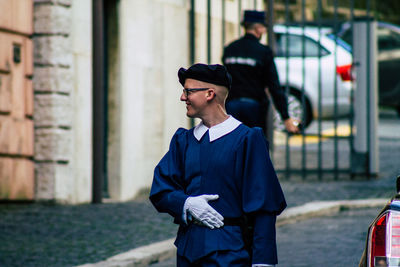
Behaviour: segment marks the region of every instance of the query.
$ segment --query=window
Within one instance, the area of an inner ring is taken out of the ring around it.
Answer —
[[[277,57],[285,57],[287,53],[289,57],[303,57],[303,36],[299,35],[287,34],[276,34],[277,42]],[[317,42],[307,37],[304,37],[304,57],[318,57],[320,52],[322,57],[329,54],[329,52]],[[288,52],[287,50],[288,47]]]
[[[400,49],[400,34],[396,32],[386,28],[380,27],[379,26],[377,32],[378,38],[378,47],[380,51],[383,50],[389,50]]]
[[[342,39],[350,45],[352,45],[353,37],[352,29],[351,28],[347,30],[346,30],[342,36],[341,37]]]

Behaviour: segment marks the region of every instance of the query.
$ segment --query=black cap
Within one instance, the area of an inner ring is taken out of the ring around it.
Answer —
[[[230,90],[232,82],[232,78],[225,67],[219,64],[209,65],[198,63],[193,65],[189,69],[180,68],[178,72],[179,81],[184,87],[185,80],[189,78],[217,85],[225,86]]]
[[[242,26],[245,23],[259,23],[264,25],[267,26],[266,19],[266,15],[264,11],[250,10],[245,10],[242,22]]]

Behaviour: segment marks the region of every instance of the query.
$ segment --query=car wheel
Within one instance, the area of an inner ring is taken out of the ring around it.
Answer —
[[[289,116],[294,119],[300,121],[304,129],[310,124],[312,120],[311,109],[308,99],[305,99],[304,106],[302,102],[301,95],[298,91],[292,90],[288,96],[288,108]],[[283,122],[280,116],[277,111],[275,111],[274,118],[274,127],[279,130],[284,131],[285,127]]]

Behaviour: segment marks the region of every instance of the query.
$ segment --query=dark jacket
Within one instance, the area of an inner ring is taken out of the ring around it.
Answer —
[[[289,118],[287,107],[287,98],[283,88],[280,85],[275,63],[274,63],[272,50],[267,46],[261,44],[257,38],[251,34],[247,34],[225,47],[222,60],[232,77],[232,86],[227,101],[234,99],[245,97],[254,99],[261,103],[267,103],[268,99],[265,93],[265,88],[267,87],[273,99],[274,105],[281,115],[283,120]]]

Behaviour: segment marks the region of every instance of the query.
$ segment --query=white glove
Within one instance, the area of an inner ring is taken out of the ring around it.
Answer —
[[[185,202],[184,207],[184,213],[187,211],[196,219],[202,223],[206,226],[212,229],[219,228],[223,226],[223,216],[221,215],[213,208],[208,204],[208,201],[217,199],[220,197],[217,195],[201,195],[194,197],[188,197]]]

